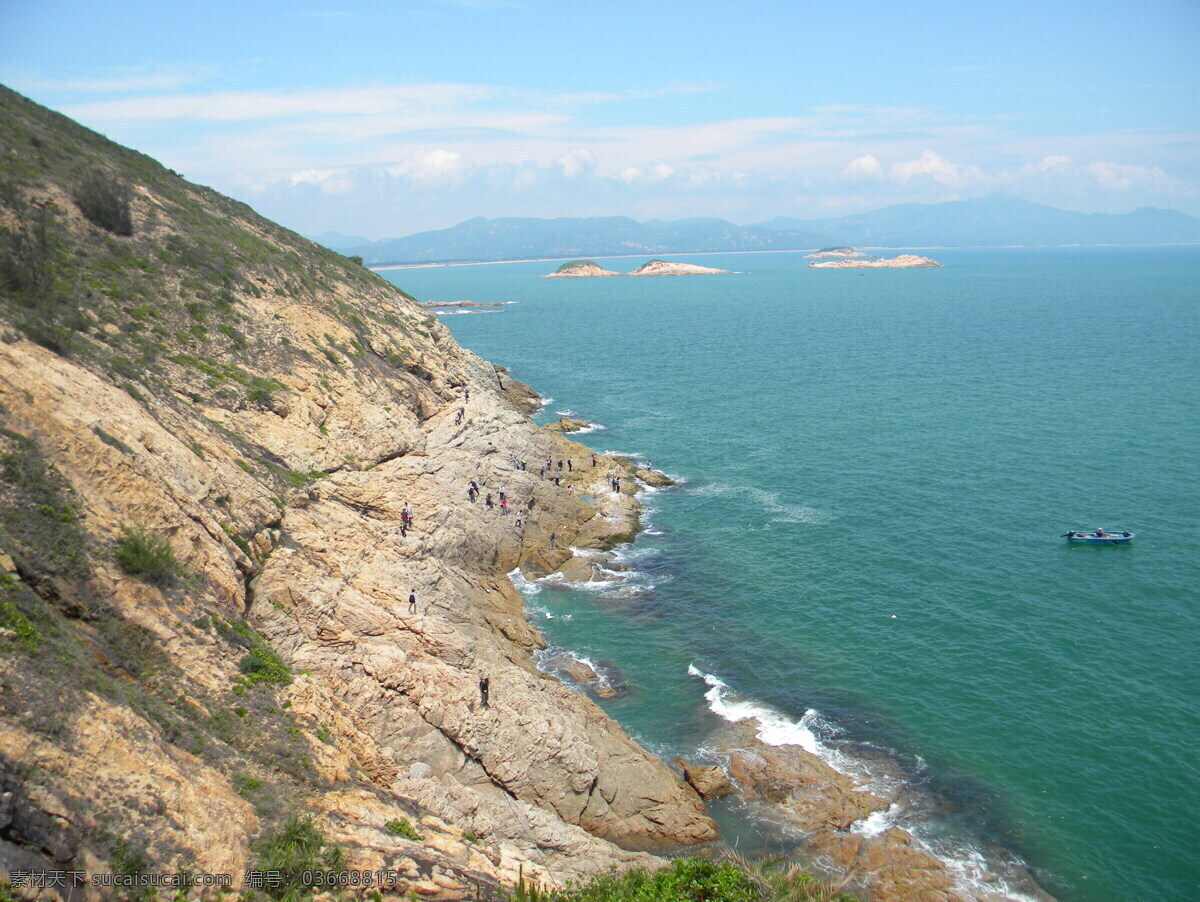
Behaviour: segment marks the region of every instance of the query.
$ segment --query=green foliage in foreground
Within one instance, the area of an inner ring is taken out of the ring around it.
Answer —
[[[113,555],[119,567],[127,574],[138,577],[148,582],[161,585],[169,582],[180,571],[180,565],[167,541],[140,527],[123,526],[121,538],[113,546]]]
[[[347,858],[339,845],[328,843],[309,817],[294,816],[276,833],[255,843],[255,851],[259,854],[258,869],[265,872],[278,872],[281,878],[280,885],[262,887],[270,898],[286,902],[310,898],[314,894],[313,875],[320,872],[335,875],[345,867]]]
[[[853,898],[813,877],[801,868],[781,868],[776,860],[749,862],[735,855],[718,861],[696,857],[674,859],[670,865],[652,873],[639,868],[617,875],[609,874],[601,875],[580,886],[559,892],[545,892],[521,882],[509,896],[510,902],[854,902]]]

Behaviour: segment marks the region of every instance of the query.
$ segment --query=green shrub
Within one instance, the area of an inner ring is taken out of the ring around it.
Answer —
[[[170,582],[180,570],[180,565],[167,541],[140,527],[122,526],[122,535],[114,544],[113,555],[119,567],[127,574],[141,578],[150,583],[162,585]]]
[[[339,845],[329,843],[316,827],[310,817],[293,816],[278,832],[255,843],[254,850],[259,854],[258,870],[278,872],[281,879],[278,886],[264,886],[263,890],[269,898],[289,902],[311,898],[314,892],[312,875],[324,873],[332,876],[345,867],[345,855]]]
[[[386,832],[395,836],[401,836],[414,841],[420,841],[422,837],[419,833],[413,826],[407,817],[403,817],[388,821],[385,825]]]
[[[669,866],[650,874],[638,867],[619,876],[601,875],[580,887],[554,898],[583,902],[764,902],[768,897],[763,894],[758,883],[732,862],[715,862],[704,858],[689,857],[674,860]]]
[[[132,192],[128,184],[115,177],[97,170],[89,173],[76,189],[74,199],[82,214],[95,225],[117,235],[130,237],[133,233],[132,214],[131,210]]]

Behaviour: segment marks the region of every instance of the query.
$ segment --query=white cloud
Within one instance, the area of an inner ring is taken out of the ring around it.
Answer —
[[[853,178],[881,178],[885,174],[881,163],[874,155],[868,154],[853,159],[842,171],[843,175]]]
[[[1123,192],[1135,189],[1145,190],[1171,186],[1176,182],[1160,168],[1101,161],[1095,161],[1087,165],[1086,172],[1101,186]]]
[[[585,147],[573,147],[572,149],[555,160],[555,164],[561,167],[567,178],[594,171],[598,162],[593,153]]]
[[[919,157],[913,160],[893,163],[889,170],[890,176],[897,181],[906,182],[915,177],[923,175],[931,176],[935,181],[945,184],[958,182],[961,177],[957,165],[946,160],[932,150],[925,150]]]

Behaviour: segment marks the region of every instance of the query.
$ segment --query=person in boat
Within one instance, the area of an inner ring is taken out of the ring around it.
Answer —
[[[1126,538],[1130,538],[1131,534],[1128,530],[1122,532],[1122,536]]]
[[[1071,538],[1077,537],[1076,536],[1076,532],[1073,530],[1069,530],[1067,534],[1066,533],[1066,537]]]
[[[1101,528],[1097,528],[1094,534],[1096,537],[1103,538],[1105,534]]]

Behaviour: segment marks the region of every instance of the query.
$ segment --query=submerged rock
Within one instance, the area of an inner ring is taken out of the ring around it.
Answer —
[[[687,782],[693,786],[703,799],[708,799],[720,797],[734,792],[734,786],[722,768],[711,765],[692,765],[681,757],[675,757],[671,762],[681,769]]]

